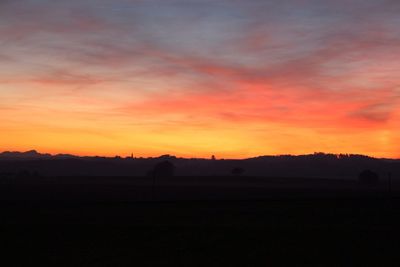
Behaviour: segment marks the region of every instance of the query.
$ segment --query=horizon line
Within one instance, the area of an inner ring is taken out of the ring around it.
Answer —
[[[137,159],[138,158],[151,159],[165,157],[174,157],[180,159],[199,159],[212,160],[213,155],[215,160],[244,160],[257,158],[262,157],[272,157],[291,156],[295,157],[302,156],[319,155],[317,154],[326,155],[335,155],[338,159],[341,155],[350,156],[359,156],[371,158],[375,159],[396,160],[400,160],[400,158],[377,157],[369,155],[356,153],[342,153],[320,152],[322,151],[317,152],[301,154],[271,154],[259,155],[250,157],[242,158],[234,158],[218,157],[214,154],[207,158],[205,157],[193,157],[178,156],[171,154],[167,153],[156,156],[134,156],[134,152],[129,155],[125,156],[117,155],[113,156],[97,155],[81,155],[66,153],[48,153],[46,152],[42,153],[35,149],[31,149],[24,151],[12,151],[10,150],[0,151],[0,155],[6,153],[20,153],[20,154],[32,152],[41,155],[48,155],[52,157],[65,155],[79,158],[86,158],[90,157],[95,158],[95,157],[102,158],[107,158],[111,159],[116,158],[126,159],[131,158]]]

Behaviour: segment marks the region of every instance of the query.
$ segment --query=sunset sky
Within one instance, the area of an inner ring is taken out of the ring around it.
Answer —
[[[41,152],[86,155],[156,156],[166,154],[188,157],[210,157],[213,153],[219,158],[241,158],[273,154],[302,154],[316,152],[368,154],[372,156],[400,158],[400,1],[396,0],[268,0],[31,0],[0,0],[0,151],[37,149]]]

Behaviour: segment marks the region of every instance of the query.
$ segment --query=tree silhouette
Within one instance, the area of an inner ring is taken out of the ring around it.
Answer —
[[[233,175],[239,176],[244,173],[244,169],[240,167],[234,167],[231,172]]]
[[[170,177],[174,176],[175,171],[175,167],[174,164],[167,160],[160,162],[155,165],[153,171],[153,176],[157,177]]]
[[[364,184],[376,184],[379,180],[379,175],[376,173],[368,169],[366,169],[360,173],[358,177],[359,181],[360,182]]]
[[[159,178],[166,178],[174,176],[175,168],[174,164],[167,160],[166,160],[156,164],[153,169],[148,173],[152,175],[152,181],[151,192],[152,200],[155,200],[156,194],[156,180]]]

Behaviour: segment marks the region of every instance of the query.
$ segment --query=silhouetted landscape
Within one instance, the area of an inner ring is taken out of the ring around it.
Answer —
[[[41,154],[35,151],[21,152],[5,152],[0,154],[0,193],[3,235],[9,247],[18,246],[34,252],[31,259],[60,266],[104,266],[127,265],[143,261],[145,266],[171,265],[186,266],[218,266],[221,262],[234,266],[253,266],[259,264],[285,263],[286,250],[295,255],[294,265],[321,265],[325,266],[374,264],[379,265],[384,259],[391,262],[396,256],[395,246],[400,220],[399,182],[400,160],[379,159],[358,155],[338,155],[318,153],[300,156],[266,156],[240,160],[218,159],[187,159],[166,155],[154,158],[117,157],[113,158]],[[53,249],[49,242],[57,244]]]
[[[326,266],[400,266],[400,0],[37,0],[0,0],[0,265],[6,267],[21,266],[81,267],[166,266],[181,267]]]
[[[239,160],[229,159],[180,158],[170,155],[163,155],[159,157],[151,158],[119,157],[82,157],[61,154],[57,155],[43,154],[33,150],[25,152],[6,152],[0,153],[0,169],[2,174],[7,173],[14,175],[23,172],[35,173],[44,176],[127,176],[134,177],[147,176],[156,163],[169,160],[175,167],[174,176],[243,176],[266,177],[294,177],[344,179],[352,180],[357,179],[359,173],[366,169],[370,169],[379,174],[382,179],[387,178],[388,173],[392,173],[393,177],[398,177],[400,173],[400,160],[394,159],[381,159],[360,155],[315,153],[307,155],[294,156],[290,155],[272,156],[263,156]],[[240,172],[233,173],[235,169]]]

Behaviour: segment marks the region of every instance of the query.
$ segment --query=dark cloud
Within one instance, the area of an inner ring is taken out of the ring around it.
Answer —
[[[349,115],[353,116],[351,117],[361,118],[370,121],[378,123],[383,123],[388,121],[395,110],[394,109],[390,104],[386,103],[381,103],[379,104],[374,104],[365,106],[361,108],[355,112]]]

